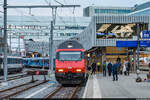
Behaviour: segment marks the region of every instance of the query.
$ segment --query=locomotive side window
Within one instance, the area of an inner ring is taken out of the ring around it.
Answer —
[[[82,57],[82,52],[78,51],[61,51],[60,53],[59,51],[59,55],[58,59],[61,61],[81,61]]]

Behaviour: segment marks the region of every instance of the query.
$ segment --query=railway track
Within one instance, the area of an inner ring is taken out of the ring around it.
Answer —
[[[76,94],[80,86],[79,85],[75,87],[65,87],[61,86],[57,88],[49,94],[46,96],[45,95],[46,100],[48,98],[70,98],[68,99],[74,98],[74,97]]]
[[[47,82],[49,81],[39,81],[37,80],[33,82],[30,82],[17,86],[4,90],[0,91],[0,100],[3,99],[8,99],[14,96],[16,96],[16,95],[21,93],[30,89],[38,86]]]
[[[22,74],[20,75],[12,76],[7,78],[8,80],[9,81],[22,78],[30,76],[26,74]],[[3,80],[3,78],[0,78],[0,84]]]

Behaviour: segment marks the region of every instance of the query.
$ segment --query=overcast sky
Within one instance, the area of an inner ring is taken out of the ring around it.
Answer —
[[[57,12],[57,15],[62,16],[83,16],[83,8],[87,7],[88,6],[94,5],[99,6],[110,6],[127,7],[132,7],[136,4],[140,4],[150,1],[150,0],[56,0],[58,1],[62,3],[63,4],[68,4],[75,5],[73,4],[80,5],[82,6],[78,8],[75,8],[75,12],[73,15],[73,8],[59,8]],[[53,5],[59,4],[55,2],[55,0],[7,0],[9,6],[10,5],[45,5],[49,3],[50,4],[55,4]],[[43,8],[41,9],[37,8],[39,9],[32,9],[32,14],[36,16],[50,16],[51,14],[51,9],[47,9]],[[18,16],[25,15],[29,15],[29,9],[8,9],[8,15],[20,15]],[[4,3],[3,2],[3,0],[0,0],[0,4]],[[3,8],[1,7],[0,11],[3,11]]]

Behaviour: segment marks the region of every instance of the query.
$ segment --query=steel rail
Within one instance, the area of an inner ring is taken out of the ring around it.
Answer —
[[[78,90],[80,86],[76,86],[72,94],[69,98],[70,99],[74,97],[77,92],[77,90]]]
[[[53,91],[51,91],[53,92],[49,94],[44,98],[51,98],[53,96],[64,87],[61,86],[57,88]]]
[[[8,77],[8,81],[9,81],[22,78],[27,77],[29,77],[29,75],[25,74],[16,76]],[[3,78],[0,78],[0,84],[3,80]]]
[[[49,81],[36,81],[33,83],[31,82],[18,86],[8,89],[1,91],[0,92],[0,99],[7,99],[18,94],[28,90],[35,87],[45,83]]]
[[[47,98],[52,98],[54,96],[64,88],[65,87],[61,86],[59,87],[46,96],[44,97]],[[71,93],[72,94],[68,96],[69,99],[73,98],[77,92],[78,88],[79,90],[80,85],[79,85],[74,88],[73,89]],[[66,86],[65,88],[67,88]]]

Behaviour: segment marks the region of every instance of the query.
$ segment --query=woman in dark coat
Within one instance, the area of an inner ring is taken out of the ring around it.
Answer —
[[[113,77],[113,81],[117,80],[116,81],[119,79],[118,78],[118,67],[117,63],[114,62],[112,68]]]
[[[95,60],[92,64],[92,71],[91,76],[94,72],[95,75],[96,68],[96,64]]]

